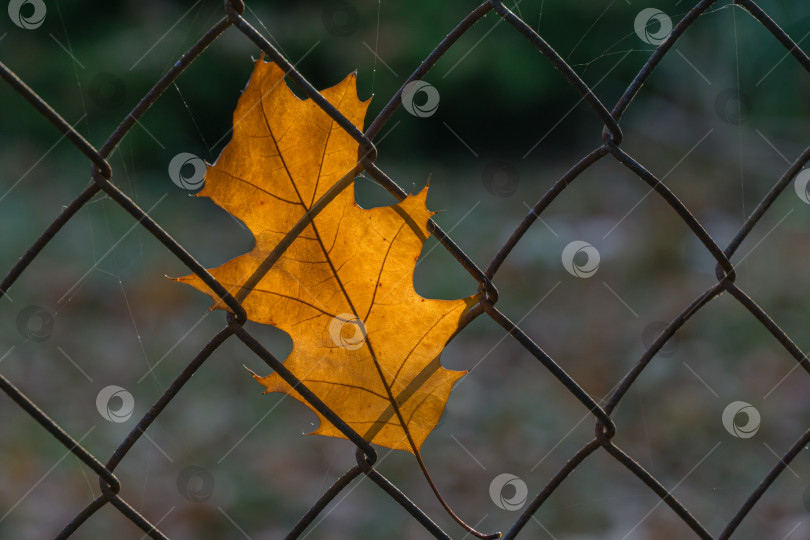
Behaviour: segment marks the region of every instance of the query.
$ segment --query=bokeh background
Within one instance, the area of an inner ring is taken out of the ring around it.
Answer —
[[[103,462],[142,415],[225,321],[204,295],[165,278],[188,273],[184,266],[114,203],[100,194],[65,227],[0,301],[0,371]],[[715,281],[713,260],[676,214],[638,178],[607,157],[578,178],[534,224],[495,277],[500,307],[595,398],[603,398],[635,363],[660,327]],[[491,13],[462,37],[425,78],[441,95],[437,113],[421,119],[400,108],[379,135],[379,166],[407,190],[418,190],[430,179],[429,207],[440,211],[435,220],[484,268],[520,220],[561,174],[600,143],[602,123],[540,53],[499,17]],[[337,477],[354,463],[354,449],[348,441],[305,436],[318,420],[304,405],[277,395],[264,395],[242,366],[267,374],[269,368],[232,338],[211,357],[117,468],[125,498],[173,539],[281,538]],[[809,140],[810,78],[772,36],[743,10],[721,1],[691,28],[655,71],[623,119],[624,148],[665,182],[723,246]],[[750,314],[726,294],[698,313],[648,367],[618,407],[616,443],[661,481],[716,535],[810,422],[807,375]],[[450,503],[463,518],[486,531],[507,530],[519,513],[499,507],[489,493],[491,480],[505,472],[519,477],[532,498],[594,433],[588,412],[529,354],[487,317],[480,317],[451,342],[442,358],[446,368],[472,370],[454,390],[442,421],[423,447],[424,460]],[[21,29],[0,9],[0,58],[96,146],[189,46],[224,13],[220,1],[45,2],[48,16],[36,30]],[[252,234],[207,199],[191,197],[168,178],[167,165],[176,154],[189,151],[212,163],[228,140],[232,112],[260,51],[232,28],[197,60],[134,127],[111,157],[117,184],[203,264],[213,267],[252,248]],[[476,5],[469,2],[271,2],[249,1],[246,18],[275,43],[319,89],[357,69],[360,98],[373,96],[368,122],[440,40]],[[89,180],[89,163],[6,84],[0,86],[0,273],[5,273]],[[100,491],[94,475],[7,397],[0,396],[0,538],[51,538]],[[570,476],[527,525],[524,537],[568,539],[683,539],[693,534],[657,496],[604,452],[596,452]],[[641,8],[657,7],[677,23],[693,2],[575,2],[524,0],[510,7],[543,35],[610,108],[655,48],[636,34],[633,23]],[[807,271],[810,207],[789,187],[740,248],[737,281],[805,351],[810,347],[810,275]],[[305,534],[309,539],[427,538],[421,526],[369,481],[358,481],[339,497]],[[734,538],[807,538],[810,534],[810,456],[802,452],[746,518]],[[475,293],[476,283],[431,239],[416,270],[415,287],[426,297],[455,298]],[[381,449],[379,469],[454,537],[465,536],[437,504],[410,454]],[[107,506],[84,525],[76,538],[141,538],[142,532]],[[107,422],[96,409],[96,396],[107,385],[123,386],[135,398],[135,412],[126,423]],[[591,243],[601,255],[598,271],[588,279],[573,277],[561,264],[562,249],[575,239]],[[810,31],[810,5],[776,0],[762,6],[797,41]],[[724,428],[720,415],[734,400],[750,403],[761,415],[754,437],[736,438]],[[286,334],[249,322],[250,330],[281,359],[292,349]],[[363,177],[356,186],[360,205],[391,204],[394,198]]]

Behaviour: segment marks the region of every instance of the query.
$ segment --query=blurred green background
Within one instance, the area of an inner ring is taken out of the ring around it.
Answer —
[[[164,278],[188,273],[179,261],[108,198],[99,195],[78,212],[0,301],[0,371],[103,462],[224,321],[222,313],[208,313],[208,297]],[[672,209],[627,170],[608,157],[577,178],[536,222],[495,276],[501,308],[594,397],[601,400],[639,359],[660,321],[668,321],[715,282],[713,260]],[[438,223],[484,268],[518,223],[561,174],[600,143],[601,122],[545,58],[512,28],[492,12],[464,35],[425,78],[441,95],[437,113],[421,119],[399,108],[378,136],[379,166],[409,192],[430,181],[429,202]],[[269,369],[233,338],[216,351],[118,466],[125,499],[173,539],[280,538],[354,461],[353,447],[345,440],[302,436],[314,428],[315,415],[297,401],[262,394],[243,366],[264,374]],[[724,247],[758,202],[808,144],[810,78],[776,40],[744,11],[721,1],[693,25],[651,76],[623,119],[623,148],[664,181]],[[617,444],[657,477],[716,536],[809,423],[806,374],[744,308],[726,294],[695,315],[647,368],[616,410]],[[489,495],[491,480],[503,473],[515,474],[533,497],[594,433],[588,412],[535,359],[487,317],[480,317],[451,342],[442,358],[446,368],[473,370],[455,388],[442,421],[423,447],[424,459],[450,504],[462,517],[484,531],[507,530],[520,513],[501,508]],[[97,146],[188,47],[224,14],[219,1],[45,2],[47,14],[38,29],[21,29],[0,9],[0,59]],[[252,248],[251,234],[221,209],[173,184],[166,170],[173,156],[189,151],[212,163],[228,140],[232,112],[260,51],[238,31],[230,28],[160,98],[110,156],[115,182],[205,266],[215,266]],[[285,54],[317,88],[329,87],[357,69],[360,98],[373,97],[367,124],[431,50],[477,4],[466,2],[253,2],[244,16]],[[89,180],[89,162],[6,84],[0,84],[0,273],[4,274]],[[50,538],[100,492],[94,475],[8,398],[0,396],[0,538]],[[598,451],[576,470],[539,510],[520,537],[560,539],[688,539],[692,533],[658,497],[604,452]],[[510,6],[569,62],[610,109],[653,50],[633,29],[642,8],[659,8],[677,23],[691,6],[689,2],[573,2],[525,0]],[[805,351],[810,347],[810,275],[807,271],[810,208],[789,186],[737,252],[738,282]],[[427,538],[421,526],[369,481],[355,481],[305,534],[310,539]],[[735,538],[806,538],[810,533],[810,462],[803,451],[744,520]],[[475,293],[477,283],[431,239],[416,270],[415,287],[425,297],[455,298]],[[456,539],[465,536],[434,500],[411,455],[380,449],[379,469]],[[87,521],[75,538],[140,538],[143,533],[108,505]],[[593,244],[602,259],[595,275],[585,280],[567,273],[560,260],[564,246],[577,239]],[[135,399],[134,415],[124,423],[108,422],[96,410],[96,395],[109,384],[125,388]],[[762,6],[797,41],[810,31],[810,5],[780,0]],[[736,400],[756,407],[762,422],[753,438],[735,438],[722,426],[721,413]],[[249,322],[249,329],[280,359],[292,345],[284,333]],[[393,197],[367,179],[357,180],[358,201],[365,206],[393,203]],[[30,305],[41,306],[54,327],[42,328]]]

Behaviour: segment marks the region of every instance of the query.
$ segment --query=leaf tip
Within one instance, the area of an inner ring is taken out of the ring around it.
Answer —
[[[263,380],[267,378],[259,375],[254,372],[248,367],[243,365],[243,366],[252,376],[258,383],[265,387],[263,394],[269,393],[273,391]]]

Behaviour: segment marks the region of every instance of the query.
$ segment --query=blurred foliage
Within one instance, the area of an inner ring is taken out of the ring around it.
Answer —
[[[78,124],[97,145],[180,54],[222,15],[221,2],[205,1],[191,7],[179,2],[147,1],[111,3],[103,9],[87,9],[79,3],[51,8],[56,12],[35,32],[22,30],[5,21],[4,61],[70,121],[88,115]],[[398,161],[415,152],[434,156],[463,151],[441,125],[446,122],[474,148],[486,145],[488,150],[508,152],[515,142],[537,138],[559,120],[559,112],[575,108],[541,152],[552,153],[569,148],[581,125],[597,125],[593,113],[585,106],[574,107],[580,98],[532,45],[492,11],[460,38],[425,79],[440,90],[441,108],[429,121],[430,130],[399,109],[391,123],[399,122],[396,141],[385,154]],[[373,118],[411,72],[474,4],[415,2],[304,2],[251,2],[245,16],[290,58],[317,88],[334,84],[350,71],[358,69],[361,99],[375,95],[368,118]],[[573,66],[609,108],[654,49],[637,38],[632,24],[638,9],[625,3],[606,6],[601,2],[522,2],[514,10]],[[258,54],[253,44],[232,28],[189,68],[142,122],[168,148],[215,145],[208,155],[212,160],[227,140],[207,140],[226,133],[234,103],[250,72],[250,58]],[[807,113],[806,82],[782,86],[775,92],[756,84],[782,55],[784,50],[749,15],[722,4],[688,30],[689,39],[677,49],[699,67],[731,83],[740,61],[746,65],[739,75],[739,86],[754,114],[781,117]],[[703,114],[710,105],[692,86],[701,82],[676,70],[654,75],[647,86],[691,113]],[[797,40],[810,19],[803,4],[785,2],[769,7],[771,15]],[[149,166],[163,165],[163,154],[156,151],[151,139],[136,131],[134,151]],[[9,127],[27,120],[28,109],[8,106],[3,112],[3,135],[9,136]],[[50,128],[40,121],[29,126],[29,135],[50,140]],[[677,21],[687,7],[660,2],[653,5],[665,10]],[[732,24],[736,42],[717,27]],[[70,49],[80,66],[58,49],[60,45]],[[675,53],[663,63],[683,62]],[[164,36],[169,27],[182,16],[180,23]],[[599,140],[591,136],[587,146]]]

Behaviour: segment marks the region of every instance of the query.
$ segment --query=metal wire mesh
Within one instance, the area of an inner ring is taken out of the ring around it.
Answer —
[[[809,147],[791,164],[723,249],[684,205],[657,177],[622,149],[621,118],[643,84],[682,35],[716,0],[701,0],[674,27],[669,36],[655,50],[612,108],[608,109],[574,70],[528,24],[497,0],[486,1],[468,14],[435,48],[414,71],[363,134],[344,118],[266,38],[243,18],[244,4],[239,0],[225,0],[224,16],[209,30],[158,80],[98,150],[92,146],[11,70],[0,62],[0,75],[8,83],[90,160],[93,183],[79,194],[47,228],[0,282],[0,295],[5,293],[67,222],[96,194],[103,191],[223,299],[233,312],[227,315],[227,324],[200,351],[146,413],[105,463],[98,459],[33,403],[24,393],[0,373],[0,389],[98,476],[102,492],[57,534],[57,538],[68,538],[102,507],[110,504],[152,538],[164,540],[167,536],[119,495],[122,486],[115,472],[133,446],[216,349],[232,336],[245,344],[299,392],[317,410],[343,432],[357,447],[357,463],[335,482],[286,536],[294,539],[303,533],[339,493],[365,474],[436,538],[451,538],[432,519],[373,467],[378,458],[374,448],[315,396],[243,327],[247,315],[238,301],[144,211],[111,182],[114,172],[107,159],[130,129],[176,79],[205,49],[231,27],[242,33],[284,69],[290,79],[361,145],[359,167],[400,200],[407,194],[375,164],[376,149],[372,141],[402,101],[403,88],[413,81],[420,80],[463,34],[492,10],[528,40],[561,74],[604,124],[602,143],[562,175],[529,212],[483,271],[431,220],[430,231],[479,284],[483,297],[462,325],[485,313],[526,349],[584,405],[596,422],[595,437],[576,452],[537,494],[505,534],[505,538],[516,538],[531,518],[572,471],[598,450],[606,452],[655,493],[699,538],[709,539],[714,537],[664,485],[613,442],[616,429],[611,414],[655,355],[699,309],[727,291],[765,327],[804,370],[810,373],[810,362],[786,333],[735,283],[735,268],[730,259],[779,196],[810,159]],[[616,160],[657,193],[678,215],[716,261],[716,283],[693,300],[660,333],[601,406],[497,306],[498,292],[492,280],[516,244],[562,191],[587,169],[607,156]],[[717,538],[729,538],[777,478],[810,441],[810,429],[804,433],[765,476]],[[733,3],[743,8],[765,27],[806,71],[810,72],[810,57],[752,0],[737,0]],[[280,251],[312,220],[312,212],[285,237]],[[266,272],[275,260],[268,259],[259,271]],[[321,208],[330,202],[324,198],[316,206]]]

